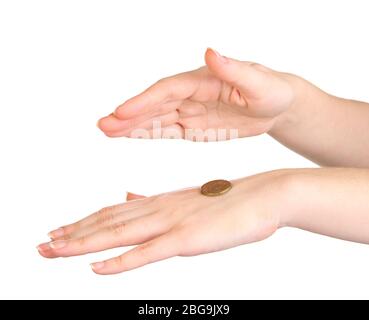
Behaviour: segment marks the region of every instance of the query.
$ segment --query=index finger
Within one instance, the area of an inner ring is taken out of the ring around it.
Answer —
[[[187,99],[195,93],[200,83],[200,76],[196,73],[197,69],[193,71],[182,73],[167,78],[163,78],[140,94],[126,101],[115,110],[114,114],[117,118],[122,119],[132,118],[146,113],[153,110],[153,108],[160,108],[161,105],[167,102]]]

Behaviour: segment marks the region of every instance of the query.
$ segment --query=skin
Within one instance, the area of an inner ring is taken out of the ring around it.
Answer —
[[[199,69],[162,79],[142,93],[123,103],[109,116],[100,119],[98,126],[108,137],[130,137],[132,130],[139,128],[151,129],[153,120],[161,120],[163,127],[176,128],[182,137],[184,129],[214,129],[223,128],[228,129],[237,128],[240,137],[252,136],[267,133],[288,147],[319,164],[326,166],[357,167],[369,168],[369,104],[362,102],[339,98],[326,93],[307,81],[295,75],[279,72],[256,63],[240,61],[224,57],[209,48],[205,55],[206,66]]]
[[[369,104],[341,99],[329,95],[297,76],[278,72],[257,64],[239,61],[224,57],[209,49],[205,54],[206,66],[196,70],[167,78],[158,82],[141,94],[127,101],[116,109],[114,113],[100,120],[99,127],[110,137],[130,136],[133,130],[141,128],[151,130],[154,120],[160,120],[163,127],[175,130],[185,139],[185,129],[202,129],[237,128],[241,137],[267,133],[287,146],[322,165],[344,167],[339,168],[299,169],[278,170],[244,178],[232,182],[233,186],[229,192],[219,197],[206,197],[196,188],[177,191],[149,197],[127,193],[127,202],[103,209],[77,222],[57,229],[49,233],[51,241],[38,246],[39,253],[46,258],[66,257],[95,252],[115,247],[138,245],[119,257],[92,264],[93,271],[99,274],[112,274],[130,270],[154,262],[176,256],[189,256],[218,251],[267,238],[279,228],[289,226],[352,241],[369,243],[369,168],[369,139]]]

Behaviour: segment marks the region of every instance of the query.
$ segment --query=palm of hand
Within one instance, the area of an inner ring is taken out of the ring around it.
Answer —
[[[200,80],[194,94],[189,98],[179,102],[177,109],[179,117],[178,122],[184,129],[203,129],[201,130],[213,129],[217,130],[226,129],[227,131],[236,129],[241,137],[256,135],[266,132],[270,129],[274,121],[274,117],[260,117],[252,111],[257,108],[264,102],[250,99],[237,88],[224,81],[220,80],[210,73],[207,66],[196,71],[199,75]]]
[[[106,135],[114,137],[130,136],[135,129],[148,129],[152,134],[153,121],[160,121],[161,127],[177,129],[181,138],[186,138],[185,129],[195,130],[226,129],[228,139],[229,131],[236,129],[239,137],[252,136],[267,132],[271,129],[277,117],[291,105],[293,99],[292,90],[284,74],[281,74],[259,65],[242,62],[249,69],[247,79],[241,84],[223,80],[206,66],[199,69],[163,79],[158,82],[139,95],[127,101],[117,109],[115,113],[100,120],[99,125]]]

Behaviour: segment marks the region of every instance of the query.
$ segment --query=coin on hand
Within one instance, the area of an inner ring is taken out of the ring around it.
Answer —
[[[232,187],[232,183],[226,180],[214,180],[206,183],[201,187],[201,193],[206,196],[218,196],[223,194],[229,191]]]

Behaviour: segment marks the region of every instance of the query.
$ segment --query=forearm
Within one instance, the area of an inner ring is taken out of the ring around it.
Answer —
[[[351,241],[369,243],[369,169],[324,168],[323,168],[321,169],[304,169],[290,170],[288,174],[289,188],[289,193],[285,200],[285,209],[281,216],[281,226],[290,226],[299,228],[317,233]]]
[[[293,86],[296,94],[296,99],[291,109],[278,117],[274,126],[269,133],[274,138],[291,149],[319,164],[324,166],[365,167],[369,167],[369,104],[362,102],[338,98],[330,95],[322,91],[310,83],[300,78],[290,75],[286,75]]]

